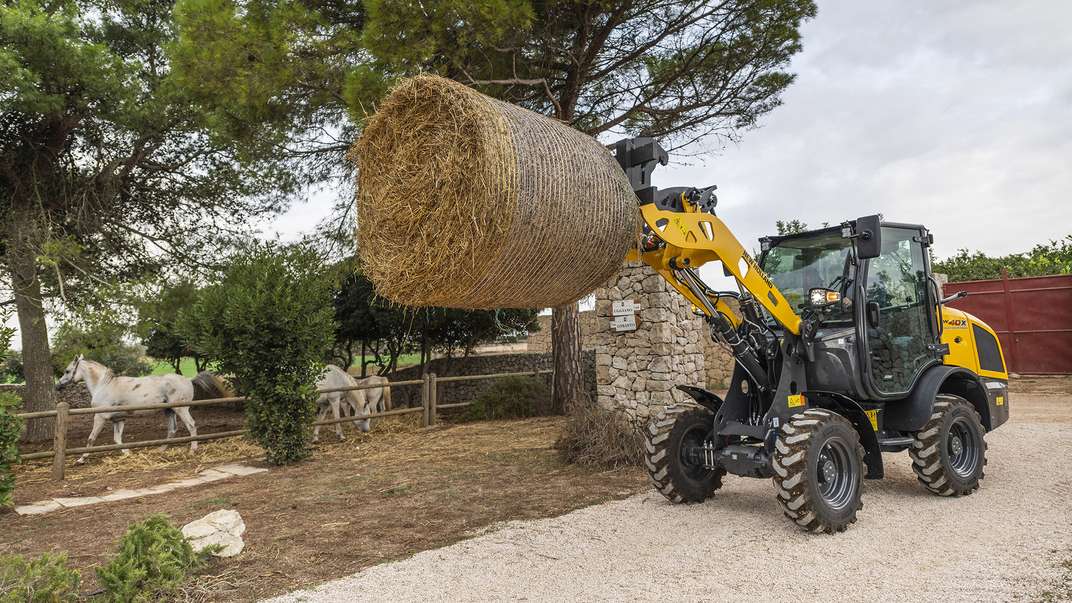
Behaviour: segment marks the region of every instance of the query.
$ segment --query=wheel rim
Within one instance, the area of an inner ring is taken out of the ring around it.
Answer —
[[[971,426],[965,417],[957,417],[950,427],[947,439],[947,452],[951,469],[958,477],[970,477],[978,467],[980,455],[980,448]]]
[[[832,508],[837,509],[846,507],[852,500],[857,486],[858,476],[854,469],[852,451],[848,443],[840,438],[831,438],[821,448],[816,465],[818,491],[824,502]]]
[[[701,479],[707,476],[711,471],[703,466],[702,449],[707,440],[710,430],[704,426],[693,425],[683,433],[680,449],[680,458],[682,467],[686,476],[693,479]]]

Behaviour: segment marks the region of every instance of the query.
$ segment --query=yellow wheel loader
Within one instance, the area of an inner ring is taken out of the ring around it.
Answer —
[[[702,502],[718,489],[725,474],[772,479],[777,499],[787,517],[807,531],[839,532],[855,521],[861,505],[861,480],[883,478],[883,452],[909,452],[918,481],[937,496],[969,495],[979,487],[986,463],[985,433],[1003,424],[1009,416],[1006,366],[995,331],[974,316],[946,306],[931,266],[932,235],[921,225],[886,222],[878,215],[849,220],[835,227],[760,239],[762,253],[757,263],[715,213],[715,187],[657,189],[649,184],[652,170],[667,161],[667,152],[649,137],[616,142],[611,148],[639,198],[645,229],[630,259],[650,265],[704,316],[714,339],[726,345],[737,360],[726,398],[697,387],[679,386],[695,403],[671,405],[652,419],[646,432],[647,468],[655,488],[673,503]],[[739,284],[739,291],[714,291],[701,280],[696,270],[714,260]]]

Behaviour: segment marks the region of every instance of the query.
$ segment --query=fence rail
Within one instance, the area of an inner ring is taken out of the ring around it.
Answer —
[[[196,400],[186,403],[167,403],[134,405],[117,408],[70,408],[66,402],[58,402],[55,410],[29,412],[13,415],[26,420],[56,418],[52,449],[20,455],[23,460],[53,459],[52,476],[54,480],[64,480],[66,457],[72,454],[106,453],[114,451],[183,443],[207,441],[244,435],[245,429],[190,436],[102,445],[67,448],[67,439],[71,416],[165,410],[170,408],[208,406],[247,401],[245,396]],[[388,409],[382,412],[316,421],[313,426],[324,426],[384,417],[421,413],[422,426],[435,425],[441,410],[460,408],[470,405],[472,401],[438,404],[439,383],[474,381],[519,376],[535,376],[552,373],[549,369],[529,371],[438,377],[433,373],[427,373],[421,379],[407,380],[388,383],[387,388],[421,385],[421,405],[397,409]],[[384,387],[380,384],[363,384],[349,387],[317,389],[317,393],[321,394],[363,390]]]

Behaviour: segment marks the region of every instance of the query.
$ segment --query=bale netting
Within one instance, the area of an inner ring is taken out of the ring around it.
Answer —
[[[604,282],[618,270],[639,229],[638,203],[628,181],[609,151],[594,139],[552,119],[484,95],[451,80],[427,75],[405,80],[396,86],[367,124],[351,155],[358,163],[357,233],[362,269],[382,296],[405,305],[467,308],[536,307],[556,306],[577,300]]]

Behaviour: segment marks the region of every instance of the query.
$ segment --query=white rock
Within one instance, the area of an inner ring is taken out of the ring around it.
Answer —
[[[200,519],[189,523],[183,526],[181,531],[189,541],[194,550],[199,552],[207,547],[214,545],[221,545],[222,549],[214,554],[219,557],[232,557],[239,554],[244,549],[244,542],[242,536],[246,528],[245,524],[238,512],[233,510],[218,510]]]

